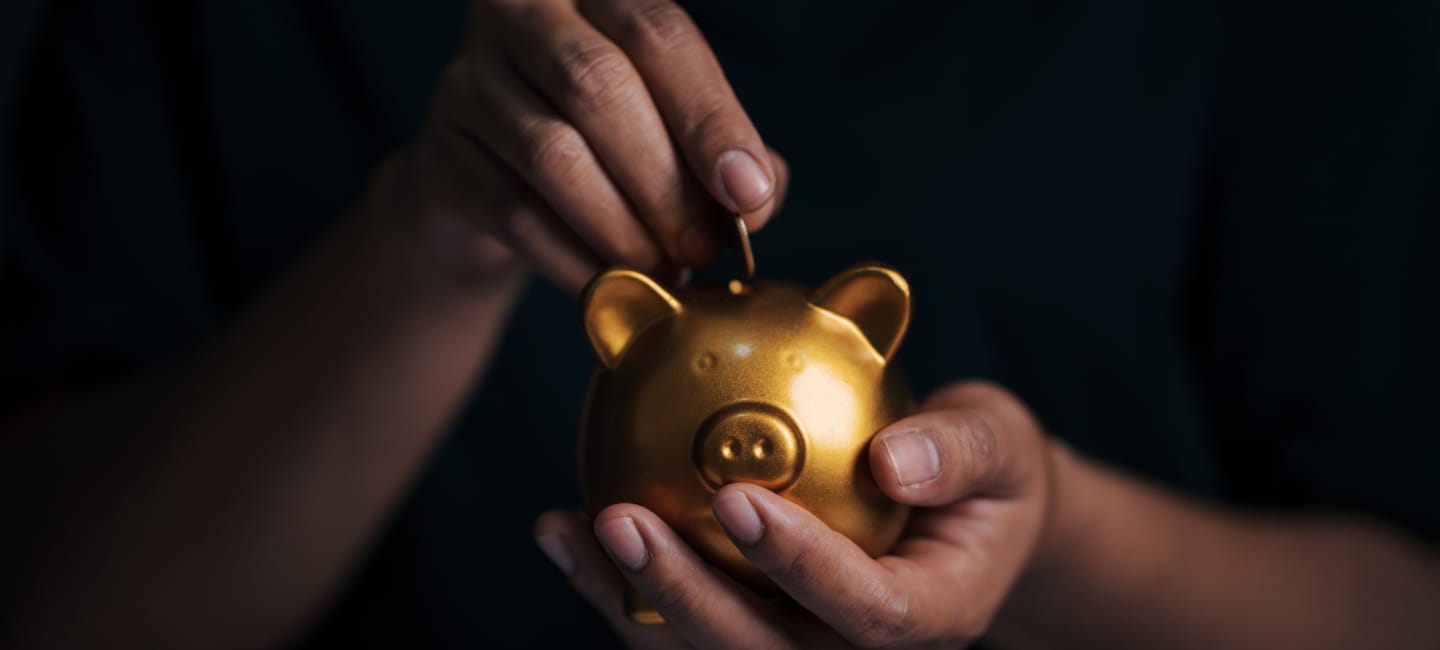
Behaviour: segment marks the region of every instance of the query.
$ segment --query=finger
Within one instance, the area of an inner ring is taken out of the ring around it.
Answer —
[[[937,586],[954,577],[945,564],[923,569],[912,560],[897,557],[871,558],[851,540],[833,530],[810,513],[770,491],[750,484],[732,484],[719,490],[712,505],[718,519],[746,557],[796,601],[852,643],[866,647],[895,645],[945,634],[933,611],[941,605],[953,608],[957,605]]]
[[[428,131],[422,135],[422,155],[427,159],[422,165],[429,182],[444,185],[431,196],[447,197],[447,204],[437,208],[454,214],[454,219],[481,223],[489,227],[490,233],[542,275],[571,295],[577,295],[603,265],[603,260],[566,226],[550,207],[511,170],[453,125],[444,124],[433,128],[448,129],[443,133]],[[464,239],[443,233],[428,233],[434,240]],[[449,242],[441,240],[440,250],[449,249]]]
[[[690,221],[680,235],[684,247],[690,250],[706,251],[705,263],[698,266],[709,266],[724,247],[734,245],[735,232],[732,214],[725,211],[702,191],[703,202],[698,204],[690,200],[696,194],[687,194],[686,214],[699,215]],[[749,230],[752,224],[765,224],[778,213],[788,189],[789,181],[789,167],[775,151],[771,150],[767,153],[776,171],[777,188],[773,199],[762,206],[758,211],[742,215]],[[687,182],[696,183],[691,176]]]
[[[990,382],[981,380],[969,380],[952,383],[939,389],[929,395],[921,406],[921,410],[932,410],[950,407],[969,408],[989,413],[999,424],[1002,428],[1011,429],[1029,428],[1038,430],[1039,426],[1034,417],[1017,397],[1002,387]]]
[[[446,86],[462,87],[460,99],[451,103],[449,119],[462,130],[470,134],[532,186],[567,226],[610,264],[629,266],[646,272],[655,270],[663,258],[660,248],[603,167],[583,135],[509,68],[485,56],[471,56],[452,66]]]
[[[557,510],[544,513],[535,521],[534,534],[537,545],[559,570],[564,574],[575,589],[602,614],[629,646],[637,648],[675,648],[685,646],[672,630],[659,626],[642,625],[632,621],[624,610],[623,599],[624,579],[596,541],[588,522],[578,513]]]
[[[513,15],[502,32],[514,65],[584,136],[613,180],[618,184],[670,258],[692,267],[712,264],[719,251],[718,242],[681,238],[681,232],[698,213],[690,211],[686,195],[705,197],[704,189],[690,180],[690,173],[675,147],[641,77],[624,52],[575,11],[571,2],[541,1],[530,11]],[[716,212],[712,202],[701,209],[707,214]]]
[[[776,188],[773,200],[763,208],[758,218],[757,228],[778,213],[783,206],[784,200],[788,194],[790,182],[790,172],[788,164],[782,156],[772,148],[767,151],[776,176]],[[747,219],[747,227],[751,220]]]
[[[783,648],[796,646],[779,624],[782,614],[760,607],[755,597],[705,564],[678,536],[651,511],[633,504],[618,504],[597,514],[594,526],[596,536],[637,592],[650,603],[678,635],[698,647],[717,648]]]
[[[930,399],[921,413],[902,419],[880,431],[869,444],[869,462],[877,484],[891,499],[916,506],[941,506],[974,496],[1006,498],[1020,495],[1034,483],[1031,467],[1039,456],[1037,431],[1019,403],[1002,390],[987,384],[973,383],[949,387]]]
[[[692,170],[715,199],[735,213],[755,213],[772,199],[776,185],[775,173],[763,143],[745,111],[741,107],[708,44],[685,12],[672,2],[657,0],[592,0],[580,2],[581,11],[602,32],[627,53],[644,80],[659,111]],[[763,226],[763,218],[746,224],[756,230]]]

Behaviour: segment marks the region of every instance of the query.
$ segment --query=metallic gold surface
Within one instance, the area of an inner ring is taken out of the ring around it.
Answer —
[[[584,326],[601,362],[591,386],[583,419],[580,451],[582,491],[591,514],[621,501],[651,508],[711,562],[761,593],[775,593],[775,587],[741,555],[712,516],[711,500],[718,487],[737,480],[763,486],[804,507],[874,556],[884,552],[897,540],[909,510],[884,496],[869,477],[866,450],[873,433],[913,411],[913,401],[901,374],[889,363],[908,325],[910,302],[908,284],[894,269],[874,264],[851,267],[812,292],[787,283],[731,281],[728,285],[691,287],[673,294],[640,272],[614,268],[598,276],[585,291],[582,304]],[[631,609],[640,621],[645,611],[637,606]]]
[[[694,461],[699,472],[710,486],[717,489],[731,482],[743,481],[778,491],[788,486],[796,477],[803,464],[803,447],[794,425],[783,411],[754,402],[738,402],[716,412],[702,424],[695,437]]]

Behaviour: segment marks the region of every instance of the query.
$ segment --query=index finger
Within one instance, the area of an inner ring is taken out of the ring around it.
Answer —
[[[764,208],[775,194],[776,174],[761,138],[736,97],[708,44],[685,12],[674,3],[662,0],[590,0],[581,2],[581,11],[599,30],[626,51],[643,78],[667,126],[697,178],[715,198],[733,212],[747,214],[746,223],[751,230],[760,228],[768,214],[751,214]]]
[[[540,516],[533,525],[536,543],[567,578],[575,589],[601,613],[631,648],[660,650],[685,647],[684,643],[669,628],[639,624],[629,619],[621,605],[624,580],[595,540],[590,525],[579,513],[560,511],[548,511]]]
[[[596,516],[594,527],[596,536],[636,591],[663,616],[667,627],[699,648],[774,648],[813,647],[813,644],[799,644],[788,636],[782,623],[788,613],[765,608],[755,596],[706,565],[684,541],[652,511],[634,504],[618,504],[605,509]]]
[[[713,502],[714,514],[745,556],[792,598],[850,642],[867,648],[946,638],[948,617],[937,611],[943,607],[963,608],[967,603],[956,603],[956,586],[963,583],[962,563],[942,543],[932,540],[911,540],[907,556],[889,556],[873,559],[847,537],[831,529],[801,507],[761,487],[737,482],[720,489]]]

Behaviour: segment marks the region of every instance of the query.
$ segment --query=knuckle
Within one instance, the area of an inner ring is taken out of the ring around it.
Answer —
[[[995,400],[997,396],[1006,394],[1004,390],[995,384],[985,380],[966,379],[949,383],[933,392],[926,400],[926,404],[932,407],[939,407],[965,405],[987,404]]]
[[[1020,399],[1014,393],[999,385],[985,380],[970,380],[952,384],[936,393],[936,400],[943,404],[968,405],[996,416],[997,424],[1018,427],[1038,427],[1038,424]]]
[[[557,120],[540,120],[522,128],[519,133],[524,160],[533,170],[545,175],[560,175],[565,174],[576,168],[586,157],[587,145],[579,132],[569,125]]]
[[[869,604],[854,617],[852,626],[847,637],[854,644],[861,647],[884,647],[900,644],[912,637],[917,625],[912,606],[909,600],[897,594],[885,593],[869,600]]]
[[[614,245],[617,255],[624,264],[640,270],[651,270],[660,264],[660,254],[651,243],[642,237],[631,236],[619,238]]]
[[[692,122],[691,137],[697,139],[716,138],[710,134],[721,134],[728,115],[726,107],[718,103],[712,103],[698,109]]]
[[[748,140],[750,135],[747,130],[748,119],[740,108],[730,100],[722,98],[712,98],[707,101],[699,101],[690,110],[688,119],[682,117],[681,124],[689,126],[682,129],[686,142],[702,151],[719,152],[733,147]]]
[[[690,43],[695,40],[697,33],[689,17],[683,9],[672,2],[662,1],[643,4],[625,11],[621,23],[625,42],[663,51],[670,50]]]
[[[597,41],[584,41],[562,46],[559,61],[565,86],[565,94],[571,102],[586,108],[602,108],[628,101],[636,92],[632,67],[627,58],[611,44]]]
[[[994,431],[984,419],[977,415],[967,415],[959,424],[953,437],[959,462],[968,467],[981,468],[991,467],[996,459],[998,444]]]
[[[698,591],[692,588],[684,581],[675,580],[662,582],[652,586],[646,597],[654,608],[661,613],[670,612],[676,612],[697,611],[701,596]]]
[[[810,565],[811,561],[810,551],[801,549],[795,552],[787,559],[779,565],[772,577],[780,584],[793,587],[808,585],[814,581],[815,577]]]

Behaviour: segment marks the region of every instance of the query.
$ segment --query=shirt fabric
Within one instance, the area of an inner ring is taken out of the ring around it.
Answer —
[[[876,3],[851,0],[819,5],[746,1],[687,3],[764,138],[787,157],[795,176],[782,214],[753,239],[762,277],[815,284],[856,261],[881,260],[900,268],[914,289],[914,321],[897,358],[920,396],[958,377],[988,377],[1016,391],[1052,432],[1086,454],[1200,498],[1243,506],[1360,511],[1432,541],[1439,530],[1440,409],[1440,307],[1440,6],[1427,2],[1084,2],[1061,0]],[[49,393],[112,380],[183,357],[216,333],[354,203],[376,163],[417,131],[440,71],[457,50],[465,18],[464,2],[173,3],[23,0],[4,9],[0,37],[0,406],[7,411]],[[360,571],[299,645],[376,647],[603,646],[615,643],[607,628],[532,544],[530,523],[545,507],[578,507],[574,435],[593,359],[569,299],[537,282],[519,307],[492,367]]]

